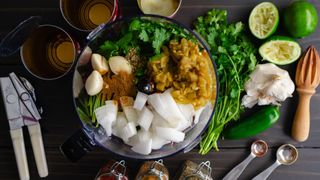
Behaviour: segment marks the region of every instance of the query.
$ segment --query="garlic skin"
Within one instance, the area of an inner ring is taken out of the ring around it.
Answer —
[[[112,56],[114,57],[110,57],[108,63],[109,61],[109,65],[112,72],[117,75],[120,72],[125,72],[129,74],[133,73],[132,72],[132,68],[131,65],[127,59],[121,56]]]
[[[291,79],[288,72],[282,69],[271,63],[261,64],[257,65],[254,71],[250,74],[250,78],[245,84],[245,89],[247,93],[242,99],[242,105],[249,108],[253,107],[255,104],[262,105],[267,105],[269,104],[278,105],[288,97],[292,97],[292,93],[294,92],[295,88],[294,82]]]
[[[109,68],[106,60],[105,57],[99,54],[98,54],[95,53],[91,55],[91,64],[94,70],[96,70],[102,75],[106,74],[109,70]]]
[[[88,95],[93,96],[97,94],[102,90],[103,86],[103,79],[101,75],[98,71],[94,70],[89,76],[86,81],[85,84],[85,88],[88,94]]]

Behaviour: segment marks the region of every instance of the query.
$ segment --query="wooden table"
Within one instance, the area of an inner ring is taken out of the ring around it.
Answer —
[[[305,143],[297,143],[290,138],[290,131],[297,101],[297,94],[295,93],[293,98],[288,99],[281,107],[281,119],[271,128],[257,136],[249,139],[231,141],[227,140],[219,140],[220,152],[212,151],[204,156],[198,154],[198,148],[186,154],[180,154],[164,159],[165,163],[170,170],[170,175],[173,176],[184,160],[189,159],[198,162],[210,160],[213,167],[213,179],[220,179],[229,171],[249,154],[249,148],[252,141],[256,139],[264,139],[270,146],[270,151],[265,157],[254,160],[244,172],[239,179],[250,179],[275,161],[276,148],[285,143],[291,143],[299,149],[299,158],[296,163],[291,166],[281,166],[274,171],[269,179],[320,179],[320,96],[319,88],[317,94],[313,96],[311,108],[311,128],[310,137]],[[99,148],[88,154],[77,163],[68,162],[59,151],[59,145],[63,142],[79,128],[79,122],[74,108],[71,89],[72,73],[59,80],[51,81],[42,81],[31,76],[23,66],[18,53],[12,57],[0,59],[0,77],[6,76],[12,71],[29,79],[36,88],[39,101],[43,106],[44,112],[42,122],[43,137],[49,169],[49,176],[45,179],[82,179],[86,180],[93,179],[102,164],[113,158],[120,159],[120,158]],[[58,0],[45,1],[41,0],[31,0],[27,1],[15,0],[1,0],[0,7],[0,39],[20,22],[32,15],[40,15],[46,18],[44,22],[61,26],[75,37],[81,40],[86,34],[78,32],[67,25],[60,13]],[[228,10],[228,19],[232,22],[241,20],[246,23],[251,9],[260,1],[254,0],[241,1],[237,0],[230,0],[226,1],[220,0],[183,0],[182,7],[174,18],[190,27],[197,16],[202,15],[211,8],[219,8]],[[9,128],[3,105],[0,103],[0,180],[19,179],[12,145],[9,133]],[[25,138],[31,179],[39,179],[36,168],[28,134],[25,128]],[[303,49],[312,44],[320,50],[319,27],[311,36],[298,40]],[[122,0],[124,16],[133,15],[139,13],[135,0]],[[127,163],[132,179],[141,161],[129,159]],[[273,1],[279,9],[281,13],[290,0]],[[283,67],[290,70],[291,77],[294,77],[294,71],[296,63]],[[316,7],[320,11],[320,2],[316,0],[310,0]],[[285,34],[280,20],[279,33]]]

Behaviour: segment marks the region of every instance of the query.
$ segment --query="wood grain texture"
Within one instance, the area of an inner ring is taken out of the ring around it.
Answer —
[[[87,155],[77,163],[70,163],[54,148],[47,148],[46,153],[48,162],[49,172],[48,180],[69,179],[86,180],[93,179],[101,166],[112,158],[117,160],[121,160],[121,158],[105,152],[97,150]],[[170,173],[170,177],[174,177],[185,160],[188,159],[198,163],[209,160],[211,163],[213,170],[212,176],[216,179],[221,179],[227,172],[244,159],[250,152],[246,149],[224,149],[219,152],[211,152],[205,156],[201,156],[195,151],[185,154],[181,154],[168,158],[164,158],[164,163],[168,168]],[[281,166],[272,173],[269,179],[295,179],[314,180],[320,178],[319,165],[320,158],[314,156],[314,152],[319,151],[319,149],[311,149],[299,148],[299,158],[296,163],[290,166]],[[11,180],[17,179],[18,176],[13,151],[6,149],[2,149],[0,155],[0,179]],[[275,155],[276,149],[271,149],[265,157],[254,159],[248,166],[248,167],[239,178],[239,180],[245,180],[253,177],[270,165],[275,161]],[[125,161],[129,172],[130,179],[133,179],[140,166],[143,162],[142,161],[130,159]],[[33,155],[31,151],[27,150],[29,165],[31,179],[40,179],[37,173]]]
[[[219,140],[220,152],[212,151],[205,156],[198,155],[197,148],[186,154],[180,154],[164,159],[172,177],[184,160],[189,159],[197,162],[209,160],[213,163],[213,175],[215,179],[221,179],[227,172],[248,155],[250,143],[256,139],[263,139],[270,145],[271,150],[266,157],[254,160],[244,172],[240,179],[250,179],[272,163],[275,159],[276,148],[283,143],[291,143],[299,148],[299,160],[291,167],[281,166],[268,179],[320,179],[320,113],[319,109],[320,101],[320,91],[318,87],[317,94],[311,98],[310,137],[306,142],[300,143],[294,141],[290,136],[292,122],[297,103],[297,94],[284,102],[281,108],[281,118],[273,127],[255,137],[242,140]],[[72,91],[72,73],[56,81],[42,81],[31,76],[23,67],[18,54],[11,57],[0,59],[0,77],[6,76],[13,71],[19,75],[24,76],[35,86],[39,103],[43,106],[44,112],[41,123],[49,170],[49,179],[82,179],[86,180],[93,179],[99,168],[109,159],[120,159],[122,158],[97,148],[77,163],[70,163],[59,152],[59,145],[81,126],[73,106]],[[43,23],[48,23],[60,26],[69,32],[82,45],[86,34],[75,30],[66,23],[60,13],[58,0],[45,1],[41,0],[31,0],[27,1],[15,0],[1,0],[0,6],[0,39],[20,22],[32,15],[43,15]],[[192,27],[192,23],[198,15],[202,15],[211,8],[219,8],[228,10],[228,18],[229,22],[241,21],[246,24],[251,9],[262,0],[196,0],[183,0],[181,9],[174,18],[187,26]],[[0,102],[0,180],[18,179],[18,175],[7,122],[2,100]],[[28,156],[31,179],[39,179],[36,169],[28,133],[24,128],[25,141]],[[312,44],[320,50],[320,30],[318,25],[316,32],[309,36],[298,40],[304,50]],[[141,13],[136,4],[135,0],[122,0],[124,16],[132,16]],[[127,161],[131,172],[129,176],[133,177],[141,161],[131,159]],[[291,0],[272,0],[277,6],[281,14]],[[293,79],[295,73],[295,69],[297,62],[282,68],[289,70],[290,75]],[[280,25],[276,33],[286,35],[280,19]],[[320,5],[319,0],[310,0],[317,8],[319,13]],[[247,116],[257,109],[247,110],[243,117]],[[257,46],[263,42],[255,40]]]

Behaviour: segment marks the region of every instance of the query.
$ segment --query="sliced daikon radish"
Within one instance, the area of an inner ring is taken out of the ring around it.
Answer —
[[[148,140],[140,142],[134,145],[131,149],[133,151],[140,154],[147,155],[151,153],[152,149],[152,139],[148,139]]]
[[[191,121],[186,121],[188,120],[184,119],[182,120],[181,120],[177,126],[178,127],[173,128],[175,129],[182,132],[183,131],[184,131],[190,127],[191,127],[192,123]]]
[[[133,122],[129,122],[123,129],[121,132],[121,137],[123,141],[127,142],[129,139],[131,137],[137,134],[137,132],[135,124]]]
[[[112,126],[115,121],[117,117],[118,105],[117,101],[111,100],[105,102],[105,105],[96,109],[95,110],[95,114],[98,122],[105,130],[107,134],[107,136],[111,136],[112,132]]]
[[[117,117],[118,109],[118,101],[114,100],[109,100],[105,101],[105,104],[107,113],[107,117],[113,120],[112,121],[112,122],[116,122],[115,121]]]
[[[125,106],[127,107],[123,107],[123,110],[126,117],[128,121],[134,123],[136,127],[137,125],[138,115],[136,111],[133,107],[134,106]]]
[[[134,106],[133,104],[134,109],[138,110],[139,111],[143,110],[142,109],[145,105],[148,99],[148,95],[141,92],[138,92],[136,98],[134,102]]]
[[[191,127],[195,113],[195,112],[194,108],[192,104],[177,104],[181,113],[182,113],[185,118],[185,119],[180,121],[178,126],[175,128],[179,131],[183,131],[190,127]]]
[[[146,131],[148,131],[151,124],[154,116],[152,112],[146,107],[144,107],[140,113],[139,116],[138,120],[138,124]]]
[[[169,116],[166,111],[165,109],[165,105],[163,103],[161,98],[160,97],[161,94],[159,93],[155,93],[153,94],[148,96],[148,100],[147,100],[148,102],[158,113],[160,115],[165,119],[167,119]]]
[[[120,97],[120,103],[124,113],[126,117],[129,122],[132,122],[137,126],[138,115],[136,110],[133,108],[134,100],[132,97],[126,96],[122,96],[124,97]]]
[[[112,124],[113,122],[108,119],[107,116],[106,106],[104,106],[106,105],[102,106],[94,110],[95,115],[98,122],[103,128],[106,132],[107,136],[112,136],[108,134],[112,133]]]
[[[161,116],[169,123],[173,126],[175,126],[179,123],[172,117],[171,113],[172,114],[167,108],[165,103],[163,101],[161,97],[161,94],[157,93],[155,93],[153,94],[148,96],[148,102],[160,116]]]
[[[133,146],[139,143],[140,142],[139,139],[139,134],[138,136],[139,130],[138,133],[135,135],[131,137],[126,141],[124,141],[124,143],[130,146]]]
[[[113,127],[112,128],[112,134],[120,138],[121,138],[121,132],[123,129],[127,124],[128,123],[126,118],[123,112],[118,112],[117,118],[115,123]]]
[[[129,137],[129,141],[125,143],[131,146],[135,146],[134,145],[139,143],[140,142],[145,141],[151,139],[152,135],[149,131],[146,131],[142,129],[138,131],[137,134],[130,138]]]
[[[171,116],[175,119],[172,119],[172,123],[170,120],[170,124],[171,124],[175,125],[179,123],[179,121],[185,120],[185,118],[181,112],[177,104],[171,94],[172,89],[169,89],[162,93],[160,97],[161,97],[162,101],[165,105],[167,112],[167,113],[171,113]]]
[[[179,108],[180,111],[183,115],[187,121],[192,122],[193,118],[195,114],[195,110],[192,104],[177,104]]]
[[[181,142],[183,141],[185,137],[185,133],[179,131],[173,128],[157,127],[155,129],[156,131],[156,135],[160,137],[161,138],[171,141],[176,142]]]
[[[201,107],[195,111],[195,114],[193,123],[196,124],[199,122],[199,119],[202,112],[205,108],[207,106],[202,106],[204,107]]]
[[[153,134],[152,137],[152,149],[155,150],[161,149],[164,145],[169,143],[171,142],[165,139],[161,138],[155,134]]]
[[[152,134],[148,131],[146,131],[142,129],[140,130],[139,131],[138,135],[138,139],[141,143],[141,141],[147,141],[145,140],[151,139]]]
[[[151,126],[149,129],[149,131],[155,132],[155,128],[158,127],[172,127],[164,118],[157,113],[158,112],[153,111],[154,117],[152,121]]]

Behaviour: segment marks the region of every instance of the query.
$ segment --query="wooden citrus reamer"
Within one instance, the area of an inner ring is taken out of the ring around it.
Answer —
[[[301,142],[306,140],[309,136],[310,122],[310,100],[312,96],[315,92],[316,87],[319,85],[320,77],[320,60],[319,55],[314,46],[310,46],[305,54],[301,58],[297,66],[295,79],[297,87],[297,91],[299,95],[299,101],[298,105],[294,119],[292,129],[292,137],[296,140]]]

